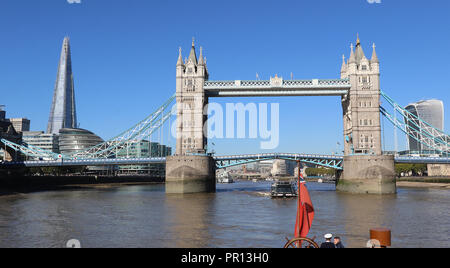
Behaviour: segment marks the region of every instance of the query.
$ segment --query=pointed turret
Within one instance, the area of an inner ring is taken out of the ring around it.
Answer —
[[[372,56],[371,63],[379,63],[379,59],[378,59],[376,51],[376,46],[374,42],[373,47],[373,52]]]
[[[341,79],[343,79],[347,78],[348,65],[347,64],[345,59],[345,55],[342,55],[342,59],[343,63],[342,61],[341,74]]]
[[[181,46],[179,49],[179,55],[177,63],[177,66],[179,66],[183,65],[182,52]]]
[[[345,59],[345,55],[342,55],[342,61],[341,74],[346,72],[347,70],[347,65]]]
[[[202,46],[201,48],[200,46],[200,53],[199,60],[198,64],[200,65],[204,65],[203,50]]]
[[[351,52],[349,60],[349,64],[356,63],[356,59],[353,48],[353,44],[351,44]]]
[[[366,59],[364,52],[362,48],[359,36],[359,33],[357,36],[357,40],[355,50],[355,59],[357,64],[358,64],[362,61],[360,60]]]
[[[197,63],[197,58],[195,48],[195,41],[193,38],[192,45],[190,53],[188,60],[188,62],[190,61],[196,65],[197,65],[198,61]]]

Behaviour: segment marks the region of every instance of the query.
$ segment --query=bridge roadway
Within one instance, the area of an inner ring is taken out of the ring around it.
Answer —
[[[214,158],[219,169],[268,160],[280,159],[285,160],[290,160],[294,161],[299,160],[304,162],[342,170],[344,157],[337,155],[294,154],[288,153],[269,153],[267,154],[248,154],[244,155],[216,156]],[[47,167],[70,166],[99,166],[122,165],[164,164],[166,161],[166,157],[154,157],[152,158],[134,158],[102,159],[86,159],[66,160],[62,159],[58,160],[50,160],[15,162],[4,162],[0,163],[0,167],[24,166],[25,167]],[[395,163],[429,164],[450,164],[450,157],[395,157]]]

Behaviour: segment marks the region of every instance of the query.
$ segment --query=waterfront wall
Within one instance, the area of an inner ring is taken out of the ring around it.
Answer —
[[[134,183],[164,183],[164,178],[160,177],[140,176],[63,176],[21,176],[16,175],[12,176],[0,176],[0,192],[7,192],[11,191],[16,192],[30,192],[38,190],[57,189],[61,187],[73,185],[84,185],[107,184]]]
[[[428,176],[431,177],[449,177],[450,175],[450,165],[448,164],[428,164],[427,166],[428,172]]]

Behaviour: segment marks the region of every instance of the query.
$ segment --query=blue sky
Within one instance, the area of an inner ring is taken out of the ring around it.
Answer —
[[[443,100],[446,106],[450,103],[448,79],[450,75],[450,2],[440,0],[421,1],[413,0],[384,0],[379,4],[371,4],[366,0],[337,0],[219,1],[192,0],[188,1],[106,0],[82,0],[80,4],[70,4],[65,0],[1,0],[0,5],[0,104],[6,105],[8,117],[26,117],[32,120],[32,130],[45,130],[47,123],[63,36],[70,35],[78,115],[82,127],[90,130],[107,139],[131,126],[153,111],[175,91],[175,66],[180,45],[186,56],[193,36],[204,49],[211,80],[238,80],[255,79],[256,72],[264,80],[276,74],[289,79],[291,71],[296,79],[339,78],[342,54],[349,56],[350,44],[359,32],[367,57],[371,55],[371,45],[375,41],[381,64],[381,81],[383,90],[402,105],[423,99],[436,98]],[[221,99],[216,102],[280,102],[280,121],[281,139],[278,152],[330,153],[336,149],[336,142],[342,143],[342,111],[339,98],[334,97]],[[260,152],[258,140],[218,140],[214,149],[220,154]],[[386,149],[393,149],[393,133],[386,120]],[[450,127],[450,115],[446,109],[446,126]],[[399,139],[401,150],[405,139],[401,134]]]

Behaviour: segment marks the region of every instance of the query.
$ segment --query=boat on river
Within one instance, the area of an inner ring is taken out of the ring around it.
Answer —
[[[274,198],[293,198],[298,196],[297,190],[294,183],[287,181],[277,181],[271,185],[271,197]]]
[[[234,183],[234,181],[231,174],[227,172],[226,172],[222,173],[222,174],[218,176],[217,181],[219,183],[223,184],[227,184]]]

